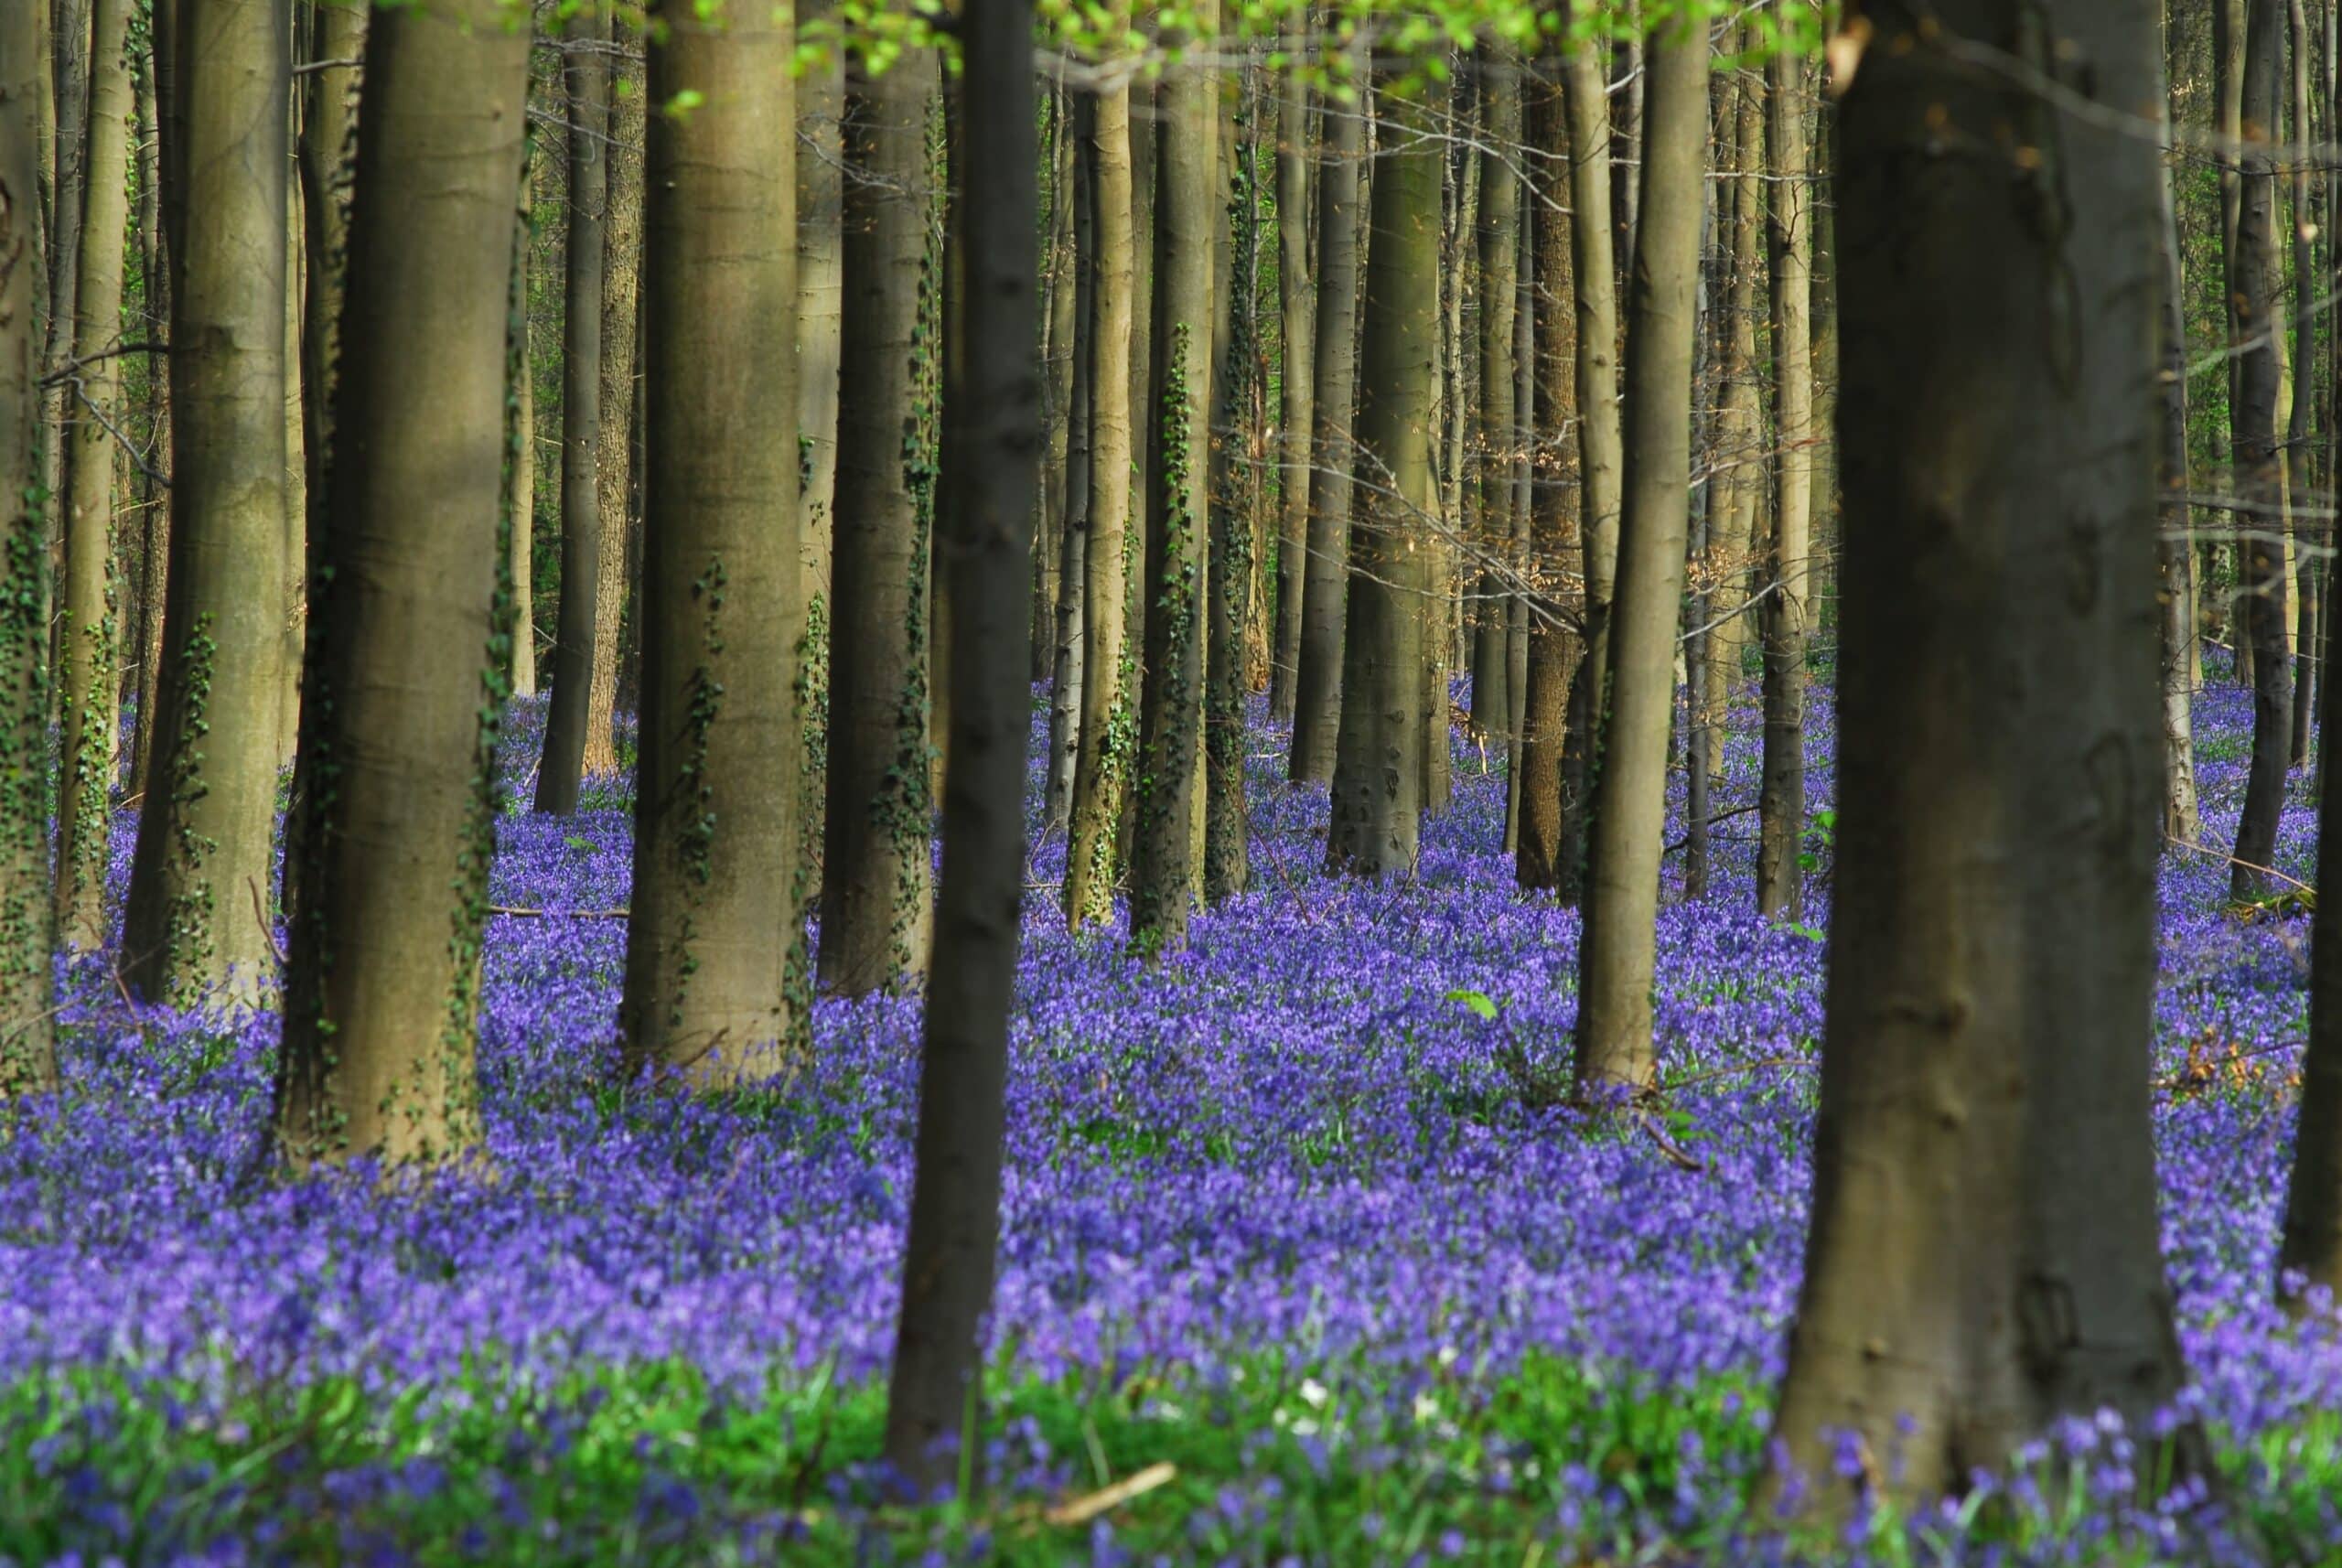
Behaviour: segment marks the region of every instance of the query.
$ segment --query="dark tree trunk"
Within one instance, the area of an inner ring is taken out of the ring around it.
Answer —
[[[1276,189],[1281,351],[1281,434],[1275,640],[1271,676],[1272,720],[1290,725],[1295,718],[1308,542],[1314,349],[1309,243],[1310,197],[1315,177],[1307,81],[1299,70],[1286,70],[1279,79]],[[1286,45],[1296,57],[1306,43],[1305,32],[1295,32]]]
[[[885,1454],[912,1481],[929,1488],[957,1472],[956,1438],[976,1439],[968,1423],[983,1359],[980,1329],[991,1299],[997,1238],[1009,1016],[1015,972],[1024,851],[1022,791],[1026,728],[1026,534],[1041,436],[1039,370],[1032,356],[1037,311],[1031,14],[1027,0],[1004,0],[970,9],[962,34],[966,115],[988,153],[971,166],[966,185],[966,379],[949,387],[949,401],[968,411],[945,457],[947,569],[955,579],[953,762],[943,806],[943,859],[935,958],[927,997],[916,1158],[901,1310],[888,1405]],[[972,1477],[983,1447],[964,1456]]]
[[[1855,1505],[1832,1460],[1858,1440],[1867,1481],[1898,1502],[1932,1498],[1995,1468],[2058,1418],[2111,1409],[2137,1432],[2176,1394],[2184,1374],[2158,1241],[2149,1068],[2155,964],[2154,868],[2160,776],[2153,618],[2158,167],[2133,118],[2159,91],[2152,15],[2073,1],[1968,0],[1932,17],[1939,45],[1885,11],[1841,110],[1846,532],[1837,863],[1810,1233],[1775,1437],[1834,1512]],[[2062,161],[2065,219],[2046,229],[2036,188],[2000,161],[1936,155],[2014,125]],[[2053,107],[2027,84],[1972,70],[1958,51],[2015,48],[2092,64],[2067,86],[2089,109]],[[2186,1473],[2201,1445],[2183,1428],[2177,1456],[2142,1455],[2143,1474]]]

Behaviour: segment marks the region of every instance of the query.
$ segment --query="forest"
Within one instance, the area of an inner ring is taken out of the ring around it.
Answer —
[[[2288,0],[0,0],[0,1568],[447,1563],[1959,1568],[2342,1563],[2342,789],[2326,794],[2342,415],[2342,2]]]

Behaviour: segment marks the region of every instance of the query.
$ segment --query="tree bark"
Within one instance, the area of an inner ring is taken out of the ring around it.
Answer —
[[[902,1474],[929,1490],[960,1469],[954,1442],[967,1427],[984,1356],[981,1330],[991,1299],[998,1232],[1009,1019],[1015,974],[1024,849],[1022,796],[1026,703],[1024,675],[1028,566],[1024,549],[1041,435],[1039,371],[1031,356],[1037,314],[1031,12],[1028,0],[1004,0],[971,9],[963,34],[965,113],[989,156],[971,165],[966,188],[967,352],[957,361],[967,376],[947,396],[969,413],[945,458],[947,564],[955,580],[953,747],[942,821],[943,863],[936,958],[925,1014],[919,1124],[903,1295],[889,1393],[885,1454]],[[982,1450],[965,1456],[972,1479]]]
[[[1477,573],[1472,607],[1472,722],[1481,741],[1508,738],[1510,731],[1509,629],[1513,578],[1520,567],[1511,555],[1511,519],[1515,456],[1523,445],[1513,402],[1520,214],[1519,189],[1512,158],[1523,141],[1520,61],[1509,50],[1492,50],[1484,57],[1481,82],[1482,150],[1477,216],[1479,405],[1477,515],[1471,537],[1474,552],[1494,563]]]
[[[621,700],[621,628],[629,615],[641,616],[639,597],[629,608],[630,562],[645,556],[631,503],[638,385],[637,358],[639,298],[644,230],[645,104],[643,67],[623,57],[613,69],[602,242],[604,257],[599,301],[599,428],[593,453],[598,543],[592,668],[587,697],[583,768],[587,777],[615,774],[621,767],[616,746],[616,714]],[[793,137],[784,135],[775,145],[794,150]],[[792,461],[786,473],[793,480],[798,469]]]
[[[1073,780],[1078,767],[1087,663],[1087,559],[1095,477],[1091,462],[1094,346],[1086,326],[1093,318],[1096,264],[1096,197],[1089,123],[1096,111],[1092,96],[1084,94],[1068,102],[1069,114],[1079,123],[1070,138],[1072,183],[1066,199],[1073,204],[1072,276],[1074,309],[1066,332],[1072,360],[1058,579],[1052,662],[1044,835],[1070,829]]]
[[[1239,89],[1226,164],[1230,171],[1228,202],[1236,219],[1219,227],[1228,238],[1225,274],[1219,279],[1222,331],[1216,360],[1209,468],[1210,537],[1208,552],[1208,682],[1203,725],[1207,829],[1202,862],[1204,899],[1213,905],[1244,891],[1250,883],[1249,817],[1244,772],[1254,520],[1262,474],[1245,435],[1257,403],[1258,312],[1253,283],[1258,263],[1257,160],[1252,130],[1252,102]]]
[[[2315,240],[2317,231],[2313,198],[2309,60],[2312,48],[2304,0],[2288,0],[2292,138],[2290,180],[2294,272],[2290,403],[2284,458],[2291,506],[2311,515],[2320,510],[2314,498],[2315,455],[2322,448],[2315,428],[2316,310],[2319,287],[2315,275]],[[2296,589],[2288,762],[2298,768],[2308,761],[2315,699],[2320,677],[2317,639],[2322,559],[2330,544],[2331,525],[2304,515],[2292,526]]]
[[[1214,195],[1219,124],[1212,79],[1192,64],[1157,87],[1161,123],[1155,142],[1151,409],[1144,661],[1131,897],[1132,945],[1149,957],[1184,946],[1196,868],[1194,831],[1200,779],[1204,662],[1212,318],[1213,229],[1223,214]],[[1195,16],[1200,36],[1212,36],[1217,0],[1206,0]]]
[[[641,233],[646,383],[640,754],[621,1025],[632,1065],[667,1069],[703,1088],[770,1079],[791,1072],[810,1050],[810,993],[797,942],[800,839],[796,789],[802,736],[795,668],[805,610],[798,488],[796,169],[773,149],[794,147],[793,29],[786,13],[738,12],[712,24],[674,4],[650,48],[650,91],[662,104],[696,92],[700,107],[650,124]]]
[[[509,456],[506,467],[507,568],[512,602],[510,679],[514,698],[530,699],[537,695],[537,671],[533,614],[533,549],[536,452],[532,330],[530,317],[530,255],[532,245],[534,154],[531,149],[521,176],[508,319],[514,339],[507,417],[510,422]]]
[[[2192,703],[2200,668],[2196,621],[2195,565],[2189,511],[2188,410],[2185,288],[2172,170],[2165,168],[2160,187],[2159,237],[2163,264],[2160,275],[2165,421],[2158,474],[2163,489],[2157,554],[2165,795],[2164,834],[2192,844],[2202,838],[2192,730]],[[2166,98],[2165,130],[2167,137],[2173,127]]]
[[[1624,501],[1625,448],[1617,371],[1618,317],[1617,271],[1612,247],[1616,227],[1598,221],[1572,222],[1571,238],[1575,299],[1574,375],[1577,403],[1585,651],[1577,662],[1568,699],[1558,839],[1556,891],[1564,902],[1576,902],[1583,892],[1595,801],[1609,718],[1612,618]],[[1569,125],[1572,212],[1603,214],[1614,199],[1608,100],[1596,45],[1573,47],[1563,58],[1563,97]]]
[[[832,521],[836,477],[843,282],[843,62],[833,44],[800,77],[797,93],[798,347],[800,359],[799,438],[804,452],[801,532],[804,548],[807,615],[827,624],[831,571]],[[807,24],[833,15],[836,0],[800,0],[797,13],[801,34]],[[818,779],[811,808],[819,812]]]
[[[1325,159],[1319,169],[1316,317],[1313,332],[1312,458],[1308,479],[1308,523],[1289,776],[1294,781],[1331,781],[1340,718],[1352,486],[1354,403],[1358,375],[1359,240],[1359,175],[1364,155],[1364,112],[1355,103],[1331,103],[1324,113]],[[1363,73],[1363,57],[1354,50],[1348,58],[1352,77]]]
[[[1668,744],[1688,516],[1692,369],[1707,132],[1708,41],[1703,25],[1686,32],[1670,17],[1648,38],[1642,170],[1625,385],[1624,439],[1632,458],[1622,518],[1609,655],[1610,714],[1602,742],[1581,944],[1576,1077],[1579,1094],[1590,1098],[1648,1088],[1656,1071],[1651,996]]]
[[[513,211],[519,196],[529,35],[505,27],[500,0],[451,0],[450,4],[381,11],[369,38],[365,113],[359,131],[327,532],[301,736],[316,787],[307,791],[273,1124],[280,1154],[296,1166],[371,1154],[389,1163],[446,1161],[469,1154],[481,1138],[475,1060],[480,955],[494,838],[493,774],[509,613],[500,524]],[[250,920],[249,894],[234,888],[234,907]]]
[[[2156,161],[2134,118],[2154,113],[2160,82],[2151,14],[2070,1],[1963,0],[1918,34],[1903,13],[1884,13],[1839,113],[1846,515],[1836,873],[1810,1232],[1775,1435],[1828,1509],[1853,1506],[1832,1463],[1855,1442],[1870,1487],[1907,1503],[1958,1488],[2062,1418],[2111,1410],[2138,1431],[2177,1393],[2184,1371],[2158,1241],[2149,1074],[2155,968],[2154,861],[2161,770],[2154,681],[2154,339],[2158,290]],[[2009,51],[2059,77],[2064,101],[1965,63],[1971,48]],[[2203,1455],[2193,1429],[2181,1429],[2175,1455],[2141,1457],[2144,1475],[2185,1474]],[[2061,219],[2044,224],[2041,178],[2055,179]],[[1988,145],[1993,156],[1944,157],[1944,147]]]
[[[938,75],[934,55],[921,51],[895,61],[882,75],[850,74],[844,145],[854,171],[843,193],[843,311],[837,488],[833,542],[829,743],[819,966],[824,991],[862,995],[926,969],[929,926],[929,566],[935,507],[935,401],[940,369],[936,325],[938,256],[930,250],[937,202],[927,144]]]
[[[1130,378],[1135,293],[1130,88],[1120,84],[1098,91],[1090,120],[1089,157],[1094,182],[1096,275],[1086,328],[1090,364],[1091,494],[1086,567],[1085,675],[1064,897],[1069,922],[1076,927],[1111,918],[1117,827],[1132,763],[1135,726],[1136,671],[1127,635],[1128,566],[1133,537],[1130,530],[1133,439]]]
[[[2276,419],[2281,375],[2275,252],[2278,76],[2283,40],[2283,11],[2278,0],[2247,0],[2241,111],[2245,148],[2233,257],[2230,329],[2236,351],[2237,390],[2230,414],[2237,491],[2248,509],[2242,515],[2240,575],[2245,596],[2244,627],[2252,647],[2253,742],[2246,793],[2232,854],[2231,896],[2240,901],[2265,897],[2273,885],[2265,869],[2273,858],[2290,750],[2291,670],[2286,654],[2288,587],[2284,562],[2287,521]]]
[[[569,123],[562,445],[560,590],[551,676],[551,696],[543,735],[534,802],[537,811],[565,815],[576,811],[588,749],[604,524],[622,532],[618,521],[601,517],[596,456],[603,440],[602,381],[604,274],[611,89],[609,14],[596,6],[586,11],[568,46],[564,66]]]
[[[1769,596],[1759,622],[1764,639],[1763,722],[1756,895],[1758,913],[1767,919],[1798,919],[1803,912],[1802,853],[1805,812],[1803,689],[1810,622],[1810,524],[1814,489],[1813,335],[1811,318],[1814,193],[1805,122],[1809,74],[1803,61],[1786,50],[1768,59],[1771,329],[1777,440],[1772,535],[1766,565]]]
[[[55,930],[60,943],[87,951],[100,948],[107,936],[103,895],[110,858],[117,691],[115,602],[112,585],[116,452],[109,423],[122,427],[120,360],[113,353],[121,338],[131,91],[127,48],[130,0],[95,0],[89,58],[86,131],[81,142],[86,180],[71,345],[70,416],[67,462],[64,581],[60,602],[61,697]]]
[[[1347,597],[1340,733],[1332,790],[1328,867],[1358,875],[1412,875],[1417,864],[1423,788],[1422,700],[1425,638],[1438,623],[1428,596],[1434,581],[1426,534],[1439,514],[1430,447],[1439,296],[1425,282],[1438,275],[1443,167],[1429,104],[1394,91],[1395,78],[1386,78],[1376,90],[1377,111],[1397,132],[1374,175],[1357,418],[1359,465],[1374,483],[1353,514],[1348,557],[1357,573]]]
[[[1606,254],[1609,226],[1597,219],[1574,223],[1572,170],[1585,150],[1573,145],[1562,79],[1550,73],[1533,83],[1527,114],[1532,181],[1534,380],[1530,435],[1539,458],[1533,471],[1528,574],[1540,587],[1536,601],[1528,602],[1520,752],[1515,794],[1515,879],[1526,890],[1555,890],[1576,884],[1563,841],[1564,768],[1569,698],[1582,648],[1587,597],[1567,593],[1565,581],[1583,577],[1584,499],[1566,481],[1571,448],[1581,439],[1576,335],[1582,325],[1573,244],[1585,248],[1584,230],[1596,232]],[[1595,158],[1605,202],[1608,179],[1603,157]]]
[[[48,628],[40,608],[46,571],[46,525],[38,501],[41,349],[35,316],[36,274],[40,268],[38,83],[48,75],[38,5],[0,5],[0,744],[10,766],[0,776],[0,1099],[52,1089],[58,1081],[51,1006],[53,929],[46,792]]]
[[[49,243],[46,366],[51,375],[66,368],[78,317],[79,253],[87,226],[84,220],[92,0],[16,0],[20,4],[50,8],[48,45],[50,49],[55,131]],[[69,385],[53,381],[47,389],[41,452],[43,486],[54,496],[64,489],[65,436],[70,397]],[[62,518],[51,510],[49,549],[53,555],[61,541]]]
[[[1705,556],[1711,587],[1701,622],[1715,622],[1707,640],[1703,721],[1711,732],[1707,763],[1712,777],[1721,777],[1724,759],[1724,737],[1746,636],[1741,615],[1767,473],[1756,349],[1757,280],[1764,266],[1765,94],[1750,70],[1744,67],[1724,80],[1734,121],[1733,178],[1717,188],[1716,221],[1729,245],[1726,285],[1711,307],[1724,313],[1724,329],[1714,335],[1724,352],[1716,460],[1725,466],[1730,481],[1714,494],[1727,504],[1710,513]],[[1757,41],[1754,25],[1743,17],[1741,48],[1754,48]]]
[[[1279,79],[1275,187],[1281,338],[1279,523],[1276,584],[1277,618],[1271,682],[1272,721],[1290,725],[1295,718],[1310,519],[1311,430],[1314,386],[1313,291],[1309,258],[1310,199],[1316,174],[1307,81],[1301,70],[1287,69]],[[1287,38],[1287,51],[1298,59],[1306,45],[1305,31],[1296,30]]]
[[[145,999],[190,1002],[206,988],[223,985],[238,1000],[255,998],[274,970],[274,940],[252,903],[271,873],[283,651],[282,600],[252,587],[286,580],[285,342],[290,59],[287,14],[271,0],[182,0],[179,74],[184,136],[183,226],[172,305],[173,515],[154,771],[142,808],[125,918],[125,981]]]

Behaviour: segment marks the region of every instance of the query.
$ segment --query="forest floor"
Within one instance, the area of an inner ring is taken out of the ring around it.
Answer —
[[[2222,1500],[2133,1501],[2153,1439],[2077,1423],[2011,1484],[1918,1519],[1871,1516],[1836,1539],[1767,1540],[1742,1499],[1762,1449],[1799,1266],[1823,969],[1819,925],[1770,927],[1752,914],[1749,815],[1721,823],[1717,886],[1687,906],[1671,860],[1658,945],[1663,1112],[1643,1131],[1585,1124],[1551,1101],[1568,1058],[1576,916],[1517,894],[1499,844],[1503,787],[1459,736],[1454,807],[1427,828],[1417,882],[1359,886],[1321,874],[1325,790],[1284,783],[1282,737],[1256,727],[1252,893],[1195,922],[1191,949],[1148,971],[1124,956],[1118,929],[1069,937],[1053,908],[1061,841],[1035,852],[1015,1033],[1003,1250],[985,1460],[994,1482],[973,1505],[906,1508],[875,1467],[905,1213],[919,1019],[915,997],[819,1004],[811,1076],[787,1093],[697,1101],[618,1086],[612,1041],[624,922],[589,915],[627,902],[628,818],[614,780],[575,819],[505,818],[493,898],[547,914],[496,918],[489,940],[481,1069],[491,1166],[417,1185],[254,1176],[275,1026],[129,1010],[103,963],[70,976],[64,1095],[9,1110],[0,1130],[0,1563],[1020,1563],[1632,1564],[1800,1560],[2118,1563],[2209,1560],[2202,1531],[2225,1510],[2280,1562],[2342,1557],[2342,1341],[2284,1326],[2268,1303],[2305,994],[2304,921],[2229,912],[2218,859],[2175,854],[2165,869],[2155,1058],[2165,1242],[2195,1380],[2186,1400],[2216,1435]],[[2208,843],[2227,843],[2243,786],[2250,697],[2221,681],[2198,703]],[[1717,810],[1754,800],[1756,727],[1736,714]],[[2298,777],[2279,865],[2307,880],[2314,828]],[[1830,703],[1815,693],[1813,804],[1830,802]],[[515,783],[534,756],[541,709],[522,707],[506,746]]]

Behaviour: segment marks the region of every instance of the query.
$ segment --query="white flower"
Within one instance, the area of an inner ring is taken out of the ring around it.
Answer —
[[[1298,1392],[1303,1401],[1314,1409],[1323,1409],[1329,1397],[1329,1392],[1326,1387],[1311,1379],[1305,1379],[1299,1387]]]

